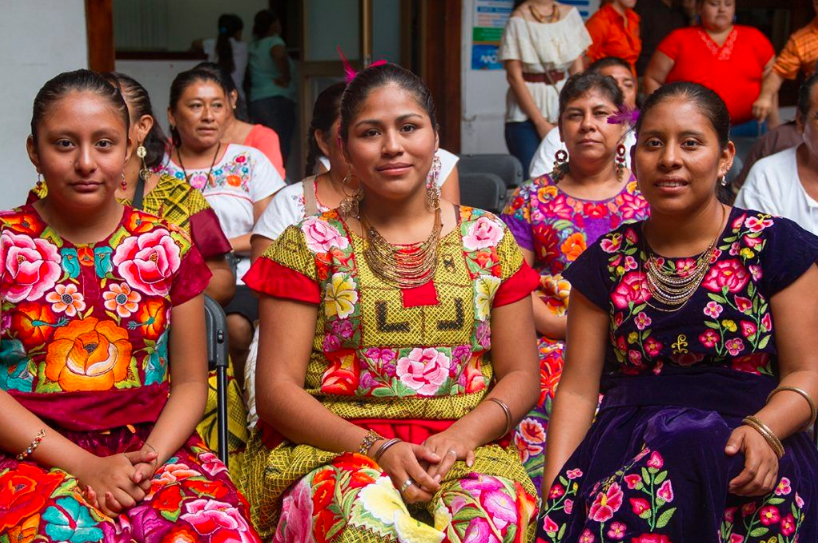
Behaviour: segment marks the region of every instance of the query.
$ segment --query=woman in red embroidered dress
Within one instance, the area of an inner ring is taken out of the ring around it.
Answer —
[[[49,188],[46,198],[0,215],[0,297],[2,301],[0,341],[0,541],[94,542],[259,541],[245,518],[246,503],[230,481],[226,469],[193,432],[204,408],[207,389],[202,293],[211,275],[198,251],[183,230],[156,217],[117,203],[114,192],[122,179],[129,147],[127,106],[120,92],[94,71],[83,70],[62,74],[45,84],[35,100],[28,152]],[[169,328],[171,320],[183,321],[186,325]]]

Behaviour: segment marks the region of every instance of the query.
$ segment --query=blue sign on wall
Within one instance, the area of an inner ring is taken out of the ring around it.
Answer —
[[[494,44],[474,44],[472,48],[472,59],[471,68],[474,70],[491,70],[502,69],[502,64],[499,63],[498,58],[498,52],[499,46]]]

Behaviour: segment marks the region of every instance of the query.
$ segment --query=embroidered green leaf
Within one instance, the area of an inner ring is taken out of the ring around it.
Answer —
[[[642,477],[645,484],[650,484],[650,475],[647,469],[643,467],[642,466],[641,471]]]
[[[560,483],[565,487],[567,487],[569,486],[569,482],[568,481],[565,477],[561,475],[559,478]]]
[[[758,527],[751,531],[749,535],[752,537],[759,537],[763,536],[769,532],[769,529],[766,527]]]
[[[767,500],[766,501],[767,504],[772,505],[779,505],[785,502],[786,501],[782,498],[775,497]]]
[[[708,293],[708,297],[712,300],[722,304],[727,304],[727,299],[722,296],[712,293]]]
[[[721,328],[719,324],[709,321],[705,321],[705,326],[706,326],[713,329],[718,330]]]
[[[769,342],[771,337],[773,336],[769,335],[768,335],[761,339],[759,343],[758,348],[760,350],[765,348]]]
[[[649,509],[644,510],[639,516],[640,518],[644,519],[648,519],[651,517],[652,513],[653,512]]]
[[[674,507],[667,510],[662,513],[657,520],[656,524],[656,528],[662,528],[666,526],[670,521],[674,514],[677,508]]]
[[[663,471],[657,475],[654,481],[654,484],[658,485],[662,483],[666,478],[668,474],[667,470]]]

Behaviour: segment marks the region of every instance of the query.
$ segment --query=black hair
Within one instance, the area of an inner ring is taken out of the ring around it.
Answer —
[[[308,133],[308,154],[306,162],[305,177],[312,176],[318,157],[322,154],[316,140],[315,132],[320,129],[325,137],[329,135],[333,124],[340,117],[341,101],[347,83],[340,82],[330,86],[320,93],[314,104],[312,118]]]
[[[812,90],[818,82],[818,74],[814,74],[803,82],[799,88],[798,94],[797,109],[798,112],[801,116],[802,122],[805,123],[808,117],[810,108],[812,107],[811,96]]]
[[[592,90],[598,90],[610,100],[618,108],[622,108],[624,104],[624,95],[614,79],[596,72],[587,71],[572,76],[567,80],[559,96],[559,108],[560,116],[562,115],[570,102]]]
[[[239,120],[245,122],[249,122],[249,117],[247,113],[247,108],[244,100],[238,90],[232,75],[225,70],[222,66],[212,62],[201,62],[193,68],[197,70],[204,70],[213,74],[219,81],[221,85],[226,91],[229,96],[235,90],[237,94],[237,100],[236,107],[232,114]]]
[[[233,56],[233,49],[230,39],[243,29],[243,21],[238,15],[226,13],[220,16],[218,20],[218,37],[216,41],[215,49],[217,58],[217,63],[229,73],[232,73],[235,69],[235,64]]]
[[[254,23],[252,31],[255,38],[260,39],[266,36],[272,26],[279,21],[278,15],[273,11],[269,9],[258,11],[254,18]]]
[[[586,71],[593,72],[599,72],[603,69],[616,66],[624,68],[632,73],[632,66],[625,60],[619,57],[610,56],[598,59],[589,66]]]
[[[112,107],[119,113],[125,125],[126,136],[130,127],[130,121],[128,109],[120,90],[98,73],[87,69],[75,70],[77,71],[64,72],[46,82],[37,94],[34,100],[31,122],[31,134],[36,144],[37,140],[37,128],[54,104],[72,92],[87,92],[95,94],[107,100]]]
[[[363,103],[372,91],[388,85],[394,85],[413,95],[418,104],[423,108],[429,117],[433,128],[437,130],[436,112],[431,92],[422,80],[409,70],[392,63],[388,63],[370,67],[359,72],[347,86],[343,94],[341,105],[341,118],[340,135],[345,143],[348,137],[348,127]]]
[[[208,70],[203,69],[193,68],[193,69],[182,72],[177,75],[171,84],[169,106],[171,111],[175,111],[183,93],[190,86],[198,82],[210,82],[219,85],[222,89],[227,97],[229,97],[229,91],[223,78]],[[181,146],[181,140],[177,129],[172,124],[170,129],[173,145],[177,147]]]
[[[705,118],[707,118],[716,134],[721,149],[726,148],[729,142],[730,124],[730,117],[726,106],[721,98],[712,90],[700,84],[680,81],[663,85],[646,99],[635,127],[635,131],[638,136],[644,120],[650,113],[653,108],[665,101],[676,98],[685,100],[694,103]]]
[[[126,74],[115,72],[108,72],[101,75],[112,84],[116,86],[124,97],[131,116],[136,120],[145,115],[151,116],[154,120],[152,127],[142,143],[146,150],[145,163],[147,167],[152,168],[159,165],[162,161],[168,145],[168,141],[154,114],[148,92],[141,84]]]

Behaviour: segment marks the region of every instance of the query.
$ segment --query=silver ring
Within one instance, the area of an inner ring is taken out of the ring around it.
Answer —
[[[458,453],[454,450],[450,450],[446,453],[449,454],[451,454],[455,456],[456,458],[458,455]]]
[[[399,490],[400,493],[404,493],[408,488],[414,484],[415,484],[415,481],[411,478],[409,478],[402,484]]]

